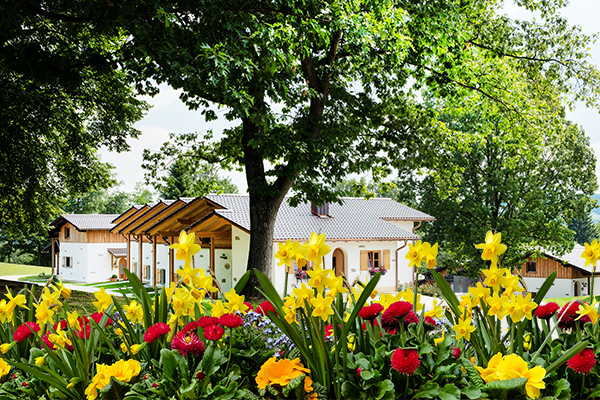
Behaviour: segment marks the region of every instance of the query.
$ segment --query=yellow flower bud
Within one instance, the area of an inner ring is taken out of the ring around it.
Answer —
[[[5,343],[1,345],[0,346],[0,351],[3,353],[1,354],[6,354],[10,349],[11,348],[11,344],[9,343]]]
[[[36,357],[35,360],[35,362],[36,366],[40,366],[44,365],[45,362],[47,357],[47,353],[46,355],[40,357]]]

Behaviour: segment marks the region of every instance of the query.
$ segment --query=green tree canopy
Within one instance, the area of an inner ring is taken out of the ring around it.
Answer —
[[[568,228],[574,232],[574,242],[583,245],[586,243],[591,243],[595,239],[599,237],[598,227],[593,223],[592,217],[590,213],[587,214],[576,216],[572,219],[568,225]]]
[[[98,23],[109,12],[89,8],[86,2],[70,1],[26,2],[1,1],[0,6],[0,119],[0,140],[3,149],[0,158],[0,227],[3,231],[42,232],[66,199],[93,189],[110,187],[113,183],[108,165],[100,161],[96,151],[101,146],[118,151],[127,150],[126,138],[140,133],[131,126],[141,118],[146,104],[136,98],[124,72],[114,60],[126,38],[113,27],[106,29]]]
[[[457,267],[464,267],[475,275],[485,265],[473,244],[484,242],[486,231],[502,232],[502,241],[509,246],[503,258],[504,266],[513,267],[520,265],[527,251],[543,248],[562,253],[570,251],[573,245],[573,232],[566,225],[577,215],[589,212],[596,202],[590,198],[597,188],[595,170],[596,160],[587,138],[581,128],[566,120],[563,108],[557,100],[557,95],[550,90],[545,97],[528,98],[521,93],[520,111],[532,116],[524,120],[510,114],[502,113],[497,104],[477,95],[471,96],[460,105],[448,102],[438,102],[440,118],[448,129],[434,140],[426,156],[429,166],[420,170],[421,178],[416,188],[420,201],[419,208],[437,218],[433,225],[424,227],[426,240],[440,241],[444,250],[452,254]],[[528,90],[525,80],[523,90]]]

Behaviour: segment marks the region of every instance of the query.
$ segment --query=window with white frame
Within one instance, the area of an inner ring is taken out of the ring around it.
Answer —
[[[66,268],[73,268],[73,258],[69,256],[70,257],[65,256],[64,258],[63,256],[63,267]]]

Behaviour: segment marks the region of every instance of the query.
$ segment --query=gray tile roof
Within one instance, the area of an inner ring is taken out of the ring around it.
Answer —
[[[575,244],[574,249],[570,253],[563,255],[558,255],[550,251],[546,250],[542,250],[542,254],[545,254],[558,260],[560,260],[570,265],[592,274],[593,270],[593,266],[590,264],[587,266],[585,266],[586,260],[583,258],[581,256],[585,249],[585,247],[579,244]],[[596,275],[600,273],[600,269],[597,269]]]
[[[73,225],[79,230],[107,230],[111,229],[115,225],[111,222],[120,214],[63,214],[62,218]],[[55,225],[53,221],[52,225]]]
[[[274,240],[279,241],[288,239],[297,240],[306,240],[312,232],[325,233],[328,240],[386,240],[419,239],[418,236],[385,220],[405,220],[409,221],[428,220],[435,220],[433,217],[387,198],[373,198],[369,200],[362,198],[343,198],[343,205],[335,204],[329,204],[329,212],[330,218],[322,218],[312,214],[310,204],[301,204],[297,207],[291,207],[286,199],[281,206],[275,223]],[[249,195],[223,195],[206,195],[207,198],[224,207],[224,210],[214,210],[215,213],[243,228],[250,231],[249,205]]]
[[[111,254],[116,257],[126,257],[127,255],[127,248],[110,248],[106,250]]]

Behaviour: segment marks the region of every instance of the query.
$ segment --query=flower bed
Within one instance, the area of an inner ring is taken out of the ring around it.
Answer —
[[[441,275],[432,272],[448,306],[443,309],[435,300],[432,310],[424,310],[418,292],[409,288],[393,296],[373,290],[382,274],[376,273],[370,281],[350,286],[343,278],[321,268],[320,258],[329,251],[323,235],[312,234],[307,243],[283,243],[276,256],[283,265],[307,265],[308,282],[281,297],[266,276],[256,271],[267,301],[253,308],[240,294],[248,274],[229,292],[221,294],[202,270],[191,269],[191,258],[199,249],[193,235],[181,234],[178,244],[172,245],[186,265],[177,272],[180,280],[150,297],[136,276],[127,272],[134,294],[123,307],[102,290],[96,292],[95,313],[83,316],[69,309],[69,291],[59,282],[37,294],[33,288],[16,294],[9,292],[0,302],[0,399],[204,399],[227,398],[260,399],[396,399],[400,398],[493,399],[553,397],[559,399],[596,397],[600,392],[596,352],[600,349],[597,304],[575,301],[561,308],[554,304],[538,305],[556,276],[550,276],[535,298],[523,292],[517,276],[501,266],[499,257],[506,249],[499,234],[488,233],[485,243],[478,245],[491,268],[483,271],[486,279],[458,300]],[[409,245],[408,256],[412,266],[434,268],[437,246],[419,242]],[[587,246],[583,257],[595,266],[600,253],[600,246],[595,242]],[[206,305],[206,294],[217,293],[217,298]]]

